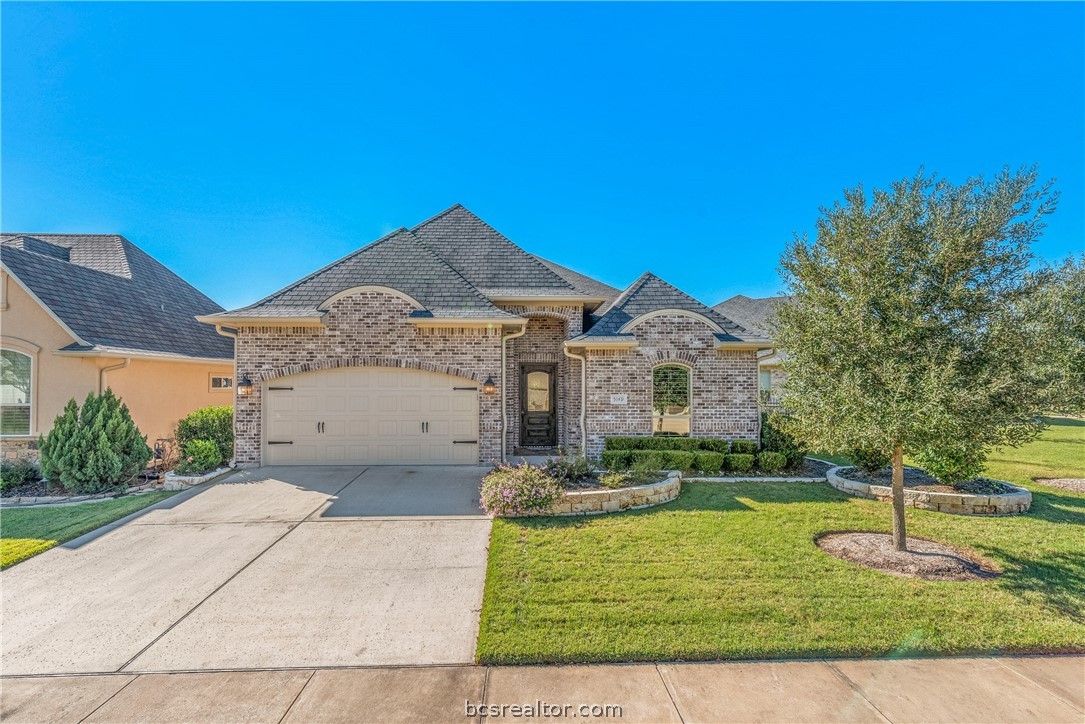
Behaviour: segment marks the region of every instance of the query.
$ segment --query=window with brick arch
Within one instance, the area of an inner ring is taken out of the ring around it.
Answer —
[[[652,372],[652,397],[653,417],[652,424],[653,436],[689,436],[691,431],[691,371],[687,366],[676,364],[664,364],[655,367]]]

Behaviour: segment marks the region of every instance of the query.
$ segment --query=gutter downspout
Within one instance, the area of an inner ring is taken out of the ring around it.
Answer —
[[[586,355],[578,355],[570,352],[568,348],[563,345],[563,353],[569,358],[579,360],[581,369],[581,404],[580,415],[581,437],[581,457],[587,458],[586,445],[587,440],[586,429]]]
[[[237,395],[237,361],[236,342],[238,335],[236,330],[232,330],[224,329],[223,324],[214,324],[215,331],[220,335],[234,340],[233,371],[233,378],[234,409],[235,411],[234,418],[236,426]],[[233,464],[236,464],[236,450],[235,448]],[[236,440],[237,434],[236,427],[233,431]],[[261,460],[264,452],[261,448]]]
[[[501,435],[501,462],[504,463],[506,459],[507,437],[507,396],[506,389],[507,375],[506,352],[506,341],[524,336],[527,330],[527,324],[525,320],[524,326],[518,331],[506,335],[502,334],[501,343]]]
[[[100,368],[99,373],[99,380],[98,393],[101,394],[106,390],[106,372],[122,369],[127,367],[130,365],[131,359],[126,357],[120,363]]]

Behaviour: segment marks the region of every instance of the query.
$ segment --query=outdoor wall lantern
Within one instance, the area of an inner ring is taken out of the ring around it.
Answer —
[[[253,383],[247,375],[244,375],[237,385],[236,389],[239,396],[250,396],[253,391]]]
[[[497,387],[496,383],[491,375],[489,375],[483,384],[482,388],[484,393],[488,394],[492,394],[496,391]]]

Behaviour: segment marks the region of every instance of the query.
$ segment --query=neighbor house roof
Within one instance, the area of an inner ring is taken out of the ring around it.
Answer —
[[[239,323],[249,319],[274,319],[316,323],[325,314],[327,302],[337,294],[361,286],[384,286],[407,295],[421,307],[410,314],[417,321],[449,319],[516,321],[521,319],[495,306],[495,300],[532,299],[575,299],[594,307],[617,295],[618,290],[569,269],[529,254],[459,204],[410,229],[401,228],[247,307],[202,317],[204,322]]]
[[[783,295],[760,298],[753,298],[743,295],[736,295],[713,306],[714,310],[748,329],[755,330],[767,338],[771,337],[771,325],[778,305],[788,300],[789,296]]]
[[[76,353],[106,354],[145,353],[181,358],[233,359],[233,342],[195,320],[195,316],[220,312],[221,307],[121,235],[51,234],[7,233],[0,235],[0,261],[15,280],[41,302],[52,315],[77,338],[64,351]]]
[[[766,341],[760,334],[747,329],[722,315],[650,272],[643,275],[619,295],[608,307],[588,333],[570,340],[570,344],[615,342],[635,340],[635,331],[625,327],[633,320],[646,314],[668,310],[680,310],[692,313],[708,320],[720,329],[715,334],[718,344],[758,344]]]

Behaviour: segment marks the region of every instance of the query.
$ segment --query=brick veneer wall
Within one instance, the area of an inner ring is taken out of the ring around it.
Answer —
[[[562,342],[571,337],[581,334],[583,323],[583,305],[526,304],[501,307],[506,311],[529,319],[526,335],[508,341],[506,350],[507,392],[506,398],[508,426],[506,438],[509,453],[520,445],[520,363],[556,363],[557,429],[558,444],[569,449],[580,445],[580,363],[565,356]]]
[[[239,464],[260,464],[262,447],[261,396],[259,381],[310,370],[355,366],[395,366],[447,373],[465,377],[480,383],[490,375],[497,377],[500,369],[500,328],[418,328],[406,321],[412,307],[402,299],[384,293],[367,291],[340,299],[330,306],[324,327],[244,326],[239,329],[235,347],[238,380],[246,375],[255,382],[252,396],[237,398],[235,413],[235,456]],[[500,456],[500,394],[485,394],[479,391],[480,410],[479,453],[481,463]]]
[[[638,340],[638,347],[625,350],[587,350],[587,405],[588,455],[597,457],[601,451],[606,436],[652,435],[651,381],[653,367],[668,362],[680,362],[692,368],[691,428],[694,437],[756,440],[758,429],[758,364],[754,350],[715,350],[713,331],[703,323],[685,316],[676,315],[657,317],[644,321],[632,330]],[[611,404],[611,394],[628,395],[628,404]]]

